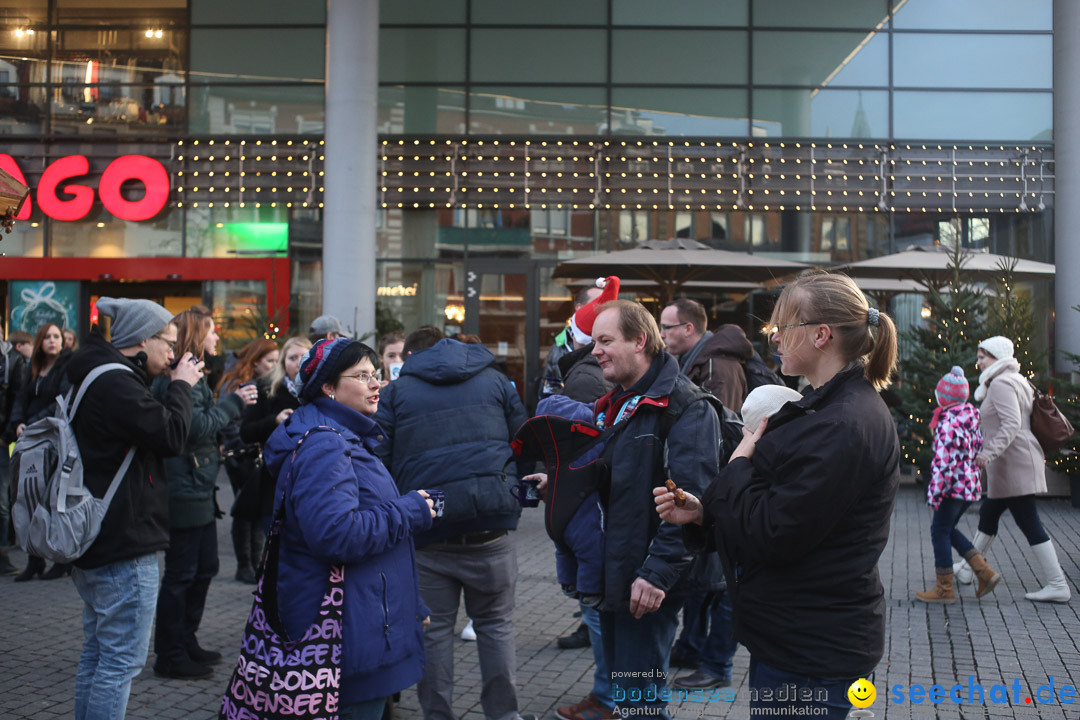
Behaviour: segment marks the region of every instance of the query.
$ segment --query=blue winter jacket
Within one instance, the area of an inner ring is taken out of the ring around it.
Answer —
[[[430,528],[432,520],[426,501],[416,493],[401,495],[383,464],[372,453],[382,436],[381,428],[369,418],[333,400],[320,398],[297,409],[270,437],[263,450],[268,469],[277,480],[275,511],[285,503],[285,519],[281,540],[278,587],[281,619],[290,638],[300,638],[316,618],[332,564],[344,563],[343,656],[340,702],[347,704],[389,695],[418,682],[424,667],[422,620],[430,613],[419,598],[413,541],[413,533]],[[293,460],[293,453],[305,432],[316,426],[328,426],[338,431],[312,431]]]
[[[385,431],[386,439],[377,449],[401,490],[436,489],[446,492],[444,515],[428,533],[416,537],[417,547],[456,535],[516,528],[521,508],[508,491],[517,474],[513,464],[503,469],[512,455],[510,440],[527,418],[524,408],[510,381],[494,367],[496,358],[485,346],[446,339],[427,349],[410,355],[402,367],[400,377],[383,389],[375,419]]]

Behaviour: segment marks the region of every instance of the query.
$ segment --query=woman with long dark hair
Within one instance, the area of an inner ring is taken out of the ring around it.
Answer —
[[[700,501],[687,492],[680,508],[668,488],[654,489],[658,513],[668,522],[703,526],[719,550],[732,597],[736,638],[750,650],[750,709],[779,714],[817,713],[828,718],[845,718],[851,708],[846,693],[854,681],[872,675],[884,652],[885,600],[876,565],[886,544],[899,478],[899,445],[893,421],[877,390],[887,386],[897,355],[896,330],[891,318],[872,307],[852,280],[844,275],[815,272],[801,276],[784,288],[769,322],[785,376],[805,376],[811,387],[801,400],[787,403],[756,428],[744,428],[744,439]],[[686,538],[694,540],[700,529],[690,528]]]
[[[256,581],[255,569],[260,561],[265,533],[261,521],[261,505],[257,497],[260,473],[258,444],[242,439],[240,419],[236,419],[223,428],[221,438],[226,454],[224,465],[236,499],[231,510],[233,520],[231,533],[237,564],[235,580],[253,585]],[[277,343],[268,339],[260,338],[251,341],[237,353],[237,362],[222,378],[218,391],[220,398],[241,387],[253,389],[258,397],[258,383],[269,378],[277,365],[280,355]]]
[[[204,376],[192,387],[193,413],[186,446],[181,454],[164,460],[169,496],[169,546],[165,553],[164,573],[158,598],[154,646],[157,657],[153,670],[159,675],[187,679],[206,677],[212,673],[209,665],[221,660],[220,653],[200,648],[196,635],[201,619],[210,582],[218,571],[216,516],[216,482],[220,461],[217,436],[223,427],[240,416],[245,405],[255,402],[254,387],[240,388],[217,404]],[[197,362],[203,358],[206,336],[213,324],[212,318],[189,309],[176,316],[177,338],[174,355],[181,358],[188,352]],[[170,382],[169,377],[159,377],[151,385],[154,395],[165,400]]]
[[[13,404],[7,434],[12,440],[20,438],[26,426],[50,415],[53,411],[55,399],[69,390],[70,385],[64,369],[72,351],[64,349],[62,329],[56,323],[46,323],[39,328],[34,339],[30,359],[30,377],[20,387]],[[57,579],[72,572],[70,564],[56,563],[46,572],[44,559],[31,555],[24,570],[14,578],[16,582],[28,581],[38,575],[45,580]]]

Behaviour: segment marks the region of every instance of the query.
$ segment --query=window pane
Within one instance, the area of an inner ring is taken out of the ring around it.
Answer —
[[[107,43],[102,37],[105,31],[93,30],[64,30],[57,33],[58,44],[52,70],[52,82],[57,84],[116,83],[153,83],[163,75],[184,75],[183,56],[187,40],[186,31],[166,28],[160,37],[147,37],[144,30],[118,30],[108,31],[110,38]]]
[[[225,2],[218,0],[190,0],[192,24],[230,24],[243,25],[266,24],[315,24],[326,23],[325,2],[296,2],[292,0],[229,0]]]
[[[0,135],[36,134],[41,132],[45,114],[46,100],[46,89],[43,87],[19,85],[0,85]],[[8,72],[0,69],[0,79]],[[4,62],[0,60],[0,68],[4,67]]]
[[[325,107],[323,87],[285,86],[198,86],[192,88],[190,130],[191,134],[323,134],[325,130]]]
[[[51,257],[120,257],[179,256],[181,252],[182,228],[182,211],[168,205],[154,220],[137,222],[121,220],[114,217],[100,205],[96,206],[84,220],[72,222],[51,222]]]
[[[428,323],[444,329],[449,323],[460,327],[460,321],[455,319],[464,315],[463,274],[462,263],[404,262],[396,261],[378,261],[376,267],[378,288],[407,288],[416,292],[409,294],[378,296],[377,307],[380,312],[398,321],[405,328],[415,328]]]
[[[645,88],[617,88],[612,90],[612,130],[618,134],[688,136],[727,136],[747,134],[747,91],[722,89],[712,90]]]
[[[613,81],[618,83],[743,84],[747,83],[747,33],[737,31],[658,30],[614,30],[612,39],[613,47],[612,73]]]
[[[2,252],[4,256],[19,257],[43,257],[43,246],[44,230],[40,220],[40,212],[36,205],[30,221],[16,221],[11,234],[5,234],[2,245]]]
[[[605,82],[607,66],[605,32],[600,30],[472,30],[470,65],[474,82],[563,82],[572,83]]]
[[[677,3],[657,3],[653,0],[612,0],[613,25],[640,25],[651,26],[677,25],[700,26],[744,26],[748,24],[747,0],[727,0],[721,3],[714,0],[681,0]]]
[[[894,99],[894,135],[899,139],[1006,141],[1050,141],[1052,137],[1052,93],[1001,93],[913,91],[896,91]]]
[[[430,134],[434,133],[449,134],[465,134],[465,94],[463,89],[417,86],[405,87],[397,86],[379,88],[378,126],[377,133],[382,134]]]
[[[1023,3],[1012,0],[893,0],[893,26],[899,29],[990,30],[1053,30],[1052,0],[1027,0]]]
[[[113,26],[153,21],[155,25],[165,26],[183,24],[187,24],[187,0],[143,0],[128,3],[105,0],[58,0],[55,5],[57,22],[62,23]]]
[[[15,25],[21,27],[25,25],[43,23],[47,21],[47,0],[7,0],[0,8],[0,22],[5,26]]]
[[[445,24],[466,23],[465,0],[381,0],[379,20],[383,24]]]
[[[607,0],[546,0],[542,3],[517,3],[504,0],[472,0],[471,9],[471,21],[475,24],[543,25],[572,24],[605,24],[607,16]]]
[[[968,35],[899,33],[894,36],[894,84],[900,86],[953,87],[976,88],[1052,88],[1052,37],[1040,35]]]
[[[887,4],[881,0],[753,0],[753,16],[755,26],[764,27],[770,26],[791,27],[852,27],[873,28],[886,21]]]
[[[193,82],[305,80],[322,84],[326,55],[325,31],[321,29],[245,29],[231,30],[193,30],[191,34],[191,66]]]
[[[478,90],[470,94],[470,132],[476,134],[601,134],[607,123],[606,91],[600,88],[544,87],[504,88],[492,87]]]
[[[406,29],[386,29],[381,31],[379,41],[379,73],[381,82],[465,82],[465,29],[447,29],[411,28]]]
[[[179,76],[171,76],[176,79],[176,84],[160,83],[153,85],[82,85],[66,84],[54,89],[52,107],[52,131],[57,134],[98,134],[113,135],[125,128],[134,134],[182,132],[185,126],[184,88]]]
[[[188,208],[186,222],[186,257],[238,257],[238,253],[248,256],[274,256],[288,252],[288,211],[285,207],[272,208],[265,204],[260,208],[249,206],[244,208],[215,206],[211,208],[201,205],[197,208]]]
[[[760,90],[754,92],[754,135],[768,137],[797,137],[888,138],[888,94],[884,91],[824,90]]]
[[[753,68],[754,84],[787,84],[820,86],[826,83],[834,85],[887,85],[888,47],[886,34],[879,33],[843,32],[777,32],[754,32],[753,49]]]

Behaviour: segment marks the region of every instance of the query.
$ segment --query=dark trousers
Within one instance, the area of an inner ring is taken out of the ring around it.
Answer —
[[[732,607],[730,595],[725,589],[715,592],[690,596],[683,605],[683,629],[674,647],[685,655],[698,660],[699,668],[722,680],[732,681],[732,660],[738,646],[734,636],[732,621]]]
[[[749,671],[750,701],[749,706],[750,718],[766,718],[784,715],[823,718],[830,720],[844,720],[852,708],[847,698],[848,689],[858,678],[838,680],[814,678],[784,671],[759,661],[751,656]],[[809,689],[810,700],[800,699],[806,695],[799,691]],[[812,707],[817,711],[807,710]]]
[[[187,650],[197,646],[196,635],[203,613],[209,585],[219,568],[217,546],[216,522],[201,527],[170,530],[170,546],[165,552],[165,568],[157,603],[155,651],[159,657],[173,662],[187,659]]]
[[[1000,518],[1004,512],[1008,510],[1030,545],[1037,545],[1050,540],[1040,520],[1034,494],[1014,497],[994,499],[987,498],[983,500],[979,515],[978,529],[986,535],[997,535],[998,531]]]
[[[956,498],[943,498],[939,506],[934,512],[930,530],[936,570],[944,571],[953,569],[952,550],[954,547],[962,558],[973,548],[972,543],[956,526],[960,518],[972,502]]]
[[[634,708],[628,712],[635,716],[659,717],[669,720],[665,699],[669,656],[678,623],[678,614],[682,601],[665,601],[658,610],[637,620],[627,611],[600,611],[601,633],[605,657],[611,674],[613,699],[619,708]]]

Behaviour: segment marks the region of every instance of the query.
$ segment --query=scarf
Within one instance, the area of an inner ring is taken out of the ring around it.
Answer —
[[[979,375],[979,385],[976,390],[974,396],[975,401],[980,403],[985,399],[990,381],[1002,373],[1010,371],[1018,373],[1020,368],[1018,361],[1014,358],[1005,358],[996,361]]]
[[[299,381],[299,372],[296,379],[290,379],[287,375],[282,378],[282,383],[293,397],[299,399],[299,392],[301,388],[301,384]]]

